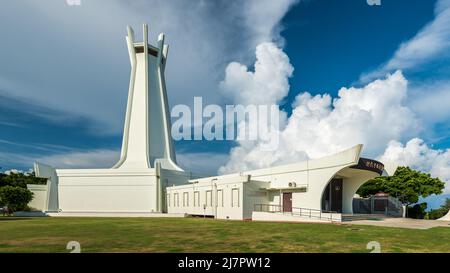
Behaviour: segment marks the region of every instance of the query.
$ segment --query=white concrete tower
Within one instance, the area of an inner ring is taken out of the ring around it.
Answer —
[[[135,42],[133,29],[128,26],[128,36],[126,37],[131,65],[131,72],[128,99],[120,161],[112,168],[119,169],[123,168],[131,169],[154,168],[159,161],[162,168],[172,170],[183,171],[176,163],[176,159],[171,136],[171,129],[166,89],[164,73],[168,51],[168,45],[164,43],[164,34],[160,34],[157,41],[157,47],[153,46],[148,43],[148,26],[144,23],[143,30],[143,42]]]

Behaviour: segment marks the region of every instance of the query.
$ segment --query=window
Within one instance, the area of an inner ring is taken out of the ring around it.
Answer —
[[[208,191],[206,191],[206,206],[212,206],[212,191],[210,190]]]
[[[194,206],[199,207],[200,207],[200,193],[199,191],[195,191],[194,194]]]
[[[178,207],[179,205],[179,195],[180,194],[176,193],[174,195],[174,207]]]
[[[223,198],[223,190],[218,190],[217,193],[217,206],[220,207],[224,207]]]
[[[239,207],[240,203],[239,205],[239,189],[237,188],[233,189],[232,188],[231,205],[233,207]]]
[[[183,207],[188,207],[189,205],[189,194],[188,192],[184,192],[183,195]]]

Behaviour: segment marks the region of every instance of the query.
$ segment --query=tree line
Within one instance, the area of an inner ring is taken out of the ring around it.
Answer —
[[[40,178],[36,177],[34,173],[29,173],[11,172],[8,174],[0,173],[0,207],[3,207],[3,213],[9,215],[16,211],[26,210],[30,208],[28,208],[28,204],[33,198],[33,193],[27,189],[27,184],[47,184],[47,179]]]

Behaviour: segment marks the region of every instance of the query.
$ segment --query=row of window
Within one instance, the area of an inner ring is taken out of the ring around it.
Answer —
[[[200,206],[213,207],[212,190],[208,190],[203,193],[205,193],[203,203],[201,201],[200,191],[194,191],[193,194],[194,195],[193,202],[193,207],[202,207]],[[176,192],[172,194],[167,194],[167,202],[168,206],[180,207],[180,196],[179,198],[180,193]],[[236,188],[231,190],[231,194],[230,207],[240,207],[239,194],[239,190],[240,189]],[[222,188],[217,191],[217,207],[224,207],[224,194]],[[182,195],[182,204],[181,202],[182,207],[189,207],[190,197],[189,199],[190,192],[183,192]]]

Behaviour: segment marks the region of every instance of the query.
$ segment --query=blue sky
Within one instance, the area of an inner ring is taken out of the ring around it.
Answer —
[[[219,87],[220,82],[227,82],[226,68],[230,62],[238,62],[253,70],[256,59],[255,48],[266,41],[272,43],[287,55],[294,72],[288,78],[290,86],[285,97],[279,103],[289,116],[292,112],[297,95],[307,91],[311,96],[328,94],[333,98],[339,98],[338,91],[343,87],[362,88],[371,82],[399,69],[408,83],[407,95],[402,100],[402,105],[412,111],[405,123],[418,123],[413,127],[402,126],[395,135],[382,135],[378,146],[371,141],[366,144],[368,157],[394,157],[406,164],[431,172],[443,179],[448,179],[450,139],[449,135],[450,32],[444,23],[449,21],[449,1],[415,0],[382,0],[381,6],[370,6],[363,0],[252,1],[130,1],[82,0],[81,6],[69,6],[63,1],[42,1],[20,0],[2,2],[0,12],[0,30],[5,38],[0,45],[0,168],[28,170],[36,160],[47,162],[58,167],[107,167],[116,160],[120,148],[130,68],[124,38],[127,23],[138,31],[142,22],[148,22],[152,39],[160,32],[165,32],[170,46],[167,80],[170,104],[191,104],[194,96],[202,96],[205,102],[223,105],[234,101]],[[199,172],[214,173],[217,169],[233,160],[230,149],[241,144],[233,141],[178,141],[176,145],[179,161],[185,167]],[[397,141],[402,147],[401,154],[388,153],[389,140]],[[410,154],[408,149],[419,150],[417,160],[404,159]],[[193,162],[200,155],[209,159],[204,162]],[[302,150],[297,151],[313,157],[314,151]],[[423,142],[407,144],[412,138],[420,138]],[[360,128],[361,134],[370,129]]]
[[[359,79],[361,73],[375,68],[390,58],[397,48],[399,44],[413,37],[419,29],[434,18],[434,12],[435,1],[416,1],[383,1],[381,6],[368,6],[365,1],[305,1],[289,11],[283,19],[284,30],[281,34],[286,40],[285,51],[288,55],[294,67],[299,67],[291,81],[291,91],[290,97],[295,96],[299,91],[308,90],[313,93],[326,91],[335,95],[338,89],[344,86],[350,86]]]

